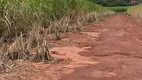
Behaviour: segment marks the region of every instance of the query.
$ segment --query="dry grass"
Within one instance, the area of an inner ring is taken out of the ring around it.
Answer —
[[[53,60],[53,59],[50,54],[49,47],[48,49],[48,44],[46,38],[47,33],[46,31],[48,30],[45,30],[41,27],[36,25],[35,27],[35,24],[33,28],[28,34],[28,36],[24,37],[22,33],[21,34],[20,36],[15,37],[15,39],[13,43],[9,45],[4,44],[4,46],[2,46],[0,53],[0,60],[1,58],[0,67],[0,71],[10,71],[10,70],[15,68],[15,64],[14,61],[17,60],[32,61],[41,62],[45,62]],[[10,64],[9,62],[10,60]]]
[[[138,6],[134,6],[128,9],[127,13],[130,15],[135,17],[139,19],[142,19],[142,5],[136,5]]]
[[[49,53],[50,53],[48,47],[47,40],[45,38],[47,34],[45,33],[47,32],[43,33],[42,34],[41,27],[37,26],[36,27],[32,27],[34,28],[29,32],[29,36],[25,37],[24,38],[22,32],[21,35],[15,39],[14,43],[11,45],[10,46],[7,51],[8,51],[8,55],[11,60],[20,59],[26,60],[39,61],[48,61],[52,60],[52,58]],[[34,48],[36,48],[35,52],[30,51]]]

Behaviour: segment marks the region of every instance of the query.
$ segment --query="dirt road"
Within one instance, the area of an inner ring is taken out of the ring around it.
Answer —
[[[118,14],[107,18],[102,22],[96,24],[92,24],[86,27],[87,31],[86,32],[74,33],[68,33],[64,35],[62,35],[62,39],[60,41],[56,41],[53,37],[50,41],[51,44],[56,46],[51,50],[54,57],[59,58],[64,61],[62,61],[56,64],[46,64],[28,63],[28,65],[32,65],[32,67],[27,70],[24,70],[23,73],[20,73],[20,80],[142,80],[142,23],[139,21],[133,18],[127,16],[123,14]],[[6,77],[0,80],[19,80],[19,76],[13,78],[9,78],[5,76]]]
[[[128,17],[122,14],[118,14],[116,15],[105,19],[105,21],[88,27],[88,31],[90,32],[91,30],[92,34],[97,31],[101,34],[100,35],[96,41],[90,44],[91,47],[85,51],[80,53],[81,56],[92,57],[93,57],[95,62],[96,61],[99,63],[92,65],[90,65],[86,67],[76,68],[75,71],[69,74],[62,76],[62,79],[60,80],[142,80],[142,23],[138,21],[133,18]]]

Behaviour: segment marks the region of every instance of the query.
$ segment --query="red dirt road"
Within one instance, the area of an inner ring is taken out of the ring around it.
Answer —
[[[74,69],[76,70],[70,74],[64,75],[61,80],[142,80],[142,23],[132,18],[126,16],[122,14],[118,14],[116,15],[108,18],[103,22],[99,23],[89,27],[88,29],[89,31],[92,30],[92,32],[100,31],[100,35],[98,38],[98,40],[91,44],[90,43],[91,48],[90,48],[86,51],[80,53],[82,56],[93,57],[95,62],[96,61],[99,63],[85,67],[79,68]]]
[[[21,72],[16,74],[12,73],[12,76],[14,76],[14,78],[10,77],[11,78],[7,77],[11,74],[7,74],[0,75],[0,80],[142,80],[142,23],[134,18],[129,17],[123,14],[118,14],[107,18],[102,22],[95,24],[90,25],[86,28],[87,30],[86,32],[74,33],[68,33],[64,35],[62,35],[62,39],[59,41],[54,40],[56,39],[51,39],[50,41],[51,45],[57,46],[51,49],[52,53],[54,57],[62,59],[63,61],[56,64],[44,64],[30,63],[26,63],[28,66],[26,70],[18,70]]]

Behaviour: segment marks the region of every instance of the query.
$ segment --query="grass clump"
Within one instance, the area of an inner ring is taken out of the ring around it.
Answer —
[[[142,4],[140,5],[138,5],[130,7],[127,11],[127,14],[135,17],[139,19],[142,19]]]
[[[129,7],[130,6],[118,6],[116,7],[106,7],[109,9],[116,12],[126,12]]]

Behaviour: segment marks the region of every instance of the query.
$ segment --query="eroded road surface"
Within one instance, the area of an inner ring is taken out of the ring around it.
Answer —
[[[79,68],[76,68],[75,71],[69,74],[62,76],[61,80],[142,80],[142,23],[139,21],[133,18],[128,17],[123,14],[118,14],[116,15],[105,19],[105,21],[88,27],[88,31],[90,32],[89,36],[93,35],[93,32],[99,32],[100,35],[96,41],[89,45],[91,47],[85,51],[78,53],[82,56],[89,57],[93,57],[93,60],[97,62],[97,64],[92,64],[88,66]],[[92,35],[91,33],[92,31]]]
[[[12,78],[5,77],[2,79],[2,76],[0,79],[2,80],[55,80],[142,80],[142,22],[139,21],[133,18],[127,16],[123,14],[118,14],[107,18],[102,22],[96,24],[92,24],[86,27],[87,31],[86,32],[74,33],[68,33],[64,35],[62,35],[62,39],[59,41],[54,40],[56,39],[52,39],[49,41],[53,44],[50,45],[54,45],[57,47],[52,48],[51,53],[52,51],[52,56],[61,60],[62,61],[56,64],[46,64],[28,63],[28,65],[32,65],[31,70],[25,70],[21,73],[16,74],[15,76],[21,74],[19,79],[19,76]]]

